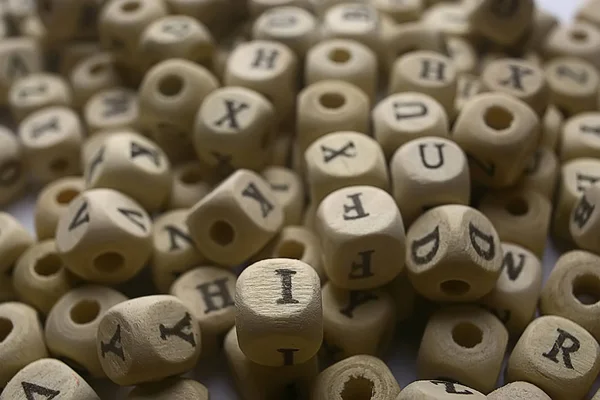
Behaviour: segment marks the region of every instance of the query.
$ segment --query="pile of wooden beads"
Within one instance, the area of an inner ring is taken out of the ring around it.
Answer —
[[[600,0],[587,0],[567,25],[528,0],[0,0],[0,104],[7,109],[0,132],[0,204],[9,212],[0,212],[0,400],[167,400],[225,399],[197,369],[230,375],[241,400],[577,400],[589,396],[600,366]],[[386,363],[399,350],[391,345],[408,332],[420,342],[411,348],[417,362],[409,376],[419,379],[402,387]],[[542,262],[549,233],[563,251],[544,283]],[[29,233],[25,216],[14,212],[28,192],[38,193]],[[217,367],[224,356],[228,368]]]

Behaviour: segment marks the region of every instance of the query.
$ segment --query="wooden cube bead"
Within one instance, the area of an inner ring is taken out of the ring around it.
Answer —
[[[58,254],[54,240],[47,240],[33,244],[27,249],[16,262],[13,273],[13,284],[19,300],[32,306],[43,315],[47,315],[54,304],[75,285],[75,281],[71,275],[64,266]]]
[[[27,184],[26,170],[27,166],[24,159],[22,146],[14,133],[5,127],[0,126],[0,206],[3,206],[11,202],[19,196],[24,190]]]
[[[163,381],[155,383],[150,383],[135,387],[127,396],[127,400],[209,400],[209,390],[201,383],[191,379],[177,378],[170,378]]]
[[[59,74],[67,79],[69,78],[73,70],[81,61],[101,52],[101,49],[99,43],[92,41],[77,41],[67,44],[59,50],[59,63],[58,70]]]
[[[540,129],[539,118],[527,104],[517,99],[501,93],[486,93],[474,97],[465,104],[455,124],[451,135],[453,139],[465,152],[469,160],[470,170],[472,180],[482,185],[494,188],[499,188],[514,185],[523,173],[526,168],[530,158],[535,152],[540,136]],[[512,154],[509,159],[506,154]]]
[[[487,399],[490,400],[552,400],[545,392],[536,386],[527,382],[520,381],[516,382],[510,383],[497,389],[488,395]]]
[[[600,241],[597,234],[599,222],[596,207],[600,199],[600,185],[594,184],[587,188],[577,201],[571,213],[569,224],[569,229],[573,239],[580,248],[600,255]]]
[[[586,22],[578,21],[573,23],[557,25],[554,29],[550,31],[543,46],[544,56],[550,59],[558,57],[564,57],[568,56],[580,59],[585,60],[598,67],[600,66],[600,33],[599,28]]]
[[[264,366],[251,361],[240,348],[236,329],[234,326],[225,337],[224,348],[228,365],[241,399],[249,400],[309,398],[309,389],[314,379],[319,372],[318,360],[316,356],[304,363],[277,367]]]
[[[140,113],[137,92],[123,87],[118,87],[100,91],[94,95],[88,100],[83,109],[83,117],[89,134],[91,135],[103,131],[133,129],[139,128]]]
[[[139,90],[140,118],[143,125],[151,129],[151,136],[165,151],[172,161],[177,161],[193,159],[192,133],[197,112],[205,97],[219,86],[218,81],[207,69],[190,61],[179,59],[171,59],[161,62],[150,69],[146,74]]]
[[[201,162],[195,161],[190,161],[172,167],[172,183],[171,192],[167,204],[167,209],[172,210],[183,208],[190,208],[207,195],[212,190],[212,186],[210,182],[210,178],[209,168]]]
[[[218,186],[191,209],[186,221],[192,238],[200,252],[208,258],[218,264],[232,267],[238,265],[247,260],[265,246],[279,231],[282,227],[284,218],[283,209],[276,199],[275,195],[267,182],[257,174],[251,171],[242,169],[235,172]]]
[[[433,5],[426,10],[421,17],[421,21],[426,28],[436,29],[442,33],[445,37],[470,39],[476,35],[471,26],[468,16],[468,11],[466,3],[455,2],[453,3],[442,3]]]
[[[481,82],[480,78],[474,75],[466,74],[460,74],[457,80],[457,91],[454,104],[454,115],[459,115],[463,108],[465,104],[467,104],[470,99],[483,92],[483,86]]]
[[[66,211],[59,220],[56,233],[56,242],[59,253],[66,267],[73,273],[90,282],[113,284],[123,282],[136,275],[149,258],[152,250],[151,238],[152,224],[149,216],[141,206],[129,197],[111,189],[92,189],[84,192],[71,201]]]
[[[264,96],[253,90],[242,87],[224,87],[209,93],[198,110],[193,130],[193,143],[199,159],[216,170],[219,175],[228,176],[234,169],[245,168],[255,170],[260,170],[268,163],[272,153],[272,146],[276,133],[276,127],[275,108]]]
[[[397,24],[390,27],[386,31],[382,29],[381,33],[384,50],[381,67],[386,71],[391,71],[397,58],[411,52],[422,50],[432,51],[441,54],[448,54],[448,49],[444,35],[438,30],[427,27],[420,21]],[[385,24],[382,24],[382,28],[385,28]]]
[[[478,72],[479,62],[477,52],[475,48],[468,40],[457,37],[448,37],[447,40],[448,53],[453,61],[458,74],[459,74],[459,81],[462,74],[474,74]]]
[[[434,301],[472,301],[480,298],[492,290],[501,272],[502,260],[502,251],[498,234],[487,217],[475,209],[460,205],[445,205],[429,210],[413,223],[407,233],[407,250],[406,264],[409,279],[417,291],[422,295]]]
[[[549,89],[546,80],[544,70],[531,62],[523,60],[511,58],[503,58],[489,62],[481,74],[481,81],[485,91],[505,93],[518,99],[529,105],[540,117],[543,116],[548,105]]]
[[[600,348],[594,337],[583,328],[574,322],[558,316],[542,316],[531,322],[520,338],[513,350],[508,361],[506,376],[506,382],[526,381],[537,386],[549,395],[553,400],[566,400],[576,398],[582,398],[590,389],[600,370]]]
[[[94,157],[103,145],[107,138],[116,134],[122,133],[122,131],[105,131],[103,132],[99,132],[91,136],[85,137],[81,150],[81,164],[85,167]]]
[[[339,360],[361,354],[374,355],[383,354],[389,345],[394,333],[396,321],[396,310],[395,303],[391,295],[384,290],[362,291],[350,291],[335,287],[331,282],[327,282],[322,288],[323,312],[323,348],[333,360]]]
[[[148,69],[160,62],[172,58],[178,58],[188,60],[199,64],[207,68],[211,66],[215,45],[212,35],[202,23],[192,17],[184,15],[168,15],[156,20],[146,27],[140,38],[139,45],[139,51],[143,68]]]
[[[8,96],[8,100],[12,115],[15,120],[19,122],[32,113],[46,107],[53,106],[71,106],[72,100],[71,90],[64,78],[57,75],[45,73],[38,73],[27,76],[11,86]]]
[[[327,10],[323,15],[322,30],[323,38],[328,39],[338,38],[339,39],[350,39],[361,43],[377,52],[381,49],[381,44],[379,32],[381,22],[378,10],[369,3],[353,2],[348,2],[334,5]]]
[[[202,341],[202,357],[213,356],[217,354],[222,347],[223,338],[235,324],[235,309],[236,275],[226,269],[208,266],[203,266],[192,269],[180,276],[171,286],[170,294],[179,298],[190,310],[200,329]]]
[[[306,175],[310,189],[311,200],[316,204],[320,203],[327,195],[338,189],[355,185],[368,185],[387,190],[389,186],[387,168],[384,154],[378,143],[373,139],[361,133],[349,131],[343,131],[328,134],[318,139],[309,146],[304,155],[306,167]]]
[[[378,70],[377,57],[373,50],[365,45],[356,41],[348,39],[327,39],[316,44],[307,52],[304,69],[304,79],[307,86],[323,80],[342,80],[353,84],[364,91],[371,101],[374,102],[378,84]]]
[[[471,188],[468,161],[462,149],[452,141],[443,138],[433,137],[422,137],[411,141],[403,145],[395,152],[390,164],[392,187],[392,192],[406,226],[410,226],[423,212],[435,206],[447,204],[456,204],[469,205]]]
[[[425,9],[426,5],[423,0],[413,0],[398,2],[387,0],[371,0],[370,3],[379,11],[381,15],[389,17],[395,23],[399,24],[407,22],[416,21],[420,19],[422,14]]]
[[[298,62],[294,53],[286,46],[278,42],[267,40],[254,40],[240,45],[235,48],[228,59],[223,82],[227,86],[240,86],[255,90],[265,96],[275,107],[277,119],[282,122],[291,114],[294,108],[297,82]]]
[[[253,39],[258,40],[271,40],[280,42],[286,45],[297,55],[298,59],[303,59],[309,50],[320,38],[320,34],[317,28],[318,22],[315,16],[305,9],[299,7],[287,6],[279,6],[270,9],[261,14],[255,21],[253,25],[252,34]]]
[[[18,129],[18,135],[22,145],[24,158],[34,179],[43,183],[47,183],[66,176],[79,175],[81,170],[80,159],[80,150],[83,139],[84,128],[77,114],[72,110],[63,106],[53,106],[32,113],[21,122]]]
[[[437,100],[426,94],[414,92],[404,92],[390,95],[378,103],[373,110],[372,114],[373,124],[373,136],[381,146],[387,159],[391,159],[397,149],[406,143],[414,139],[429,136],[435,136],[444,137],[448,136],[449,124],[447,113]]]
[[[387,193],[379,188],[368,186],[350,186],[330,193],[320,204],[316,216],[316,231],[321,241],[324,267],[329,279],[338,287],[351,290],[365,290],[382,286],[392,281],[404,268],[405,248],[405,236],[403,220],[393,198]]]
[[[299,94],[297,100],[296,138],[300,151],[304,152],[314,141],[327,134],[338,131],[353,131],[368,134],[370,129],[369,115],[370,111],[370,101],[364,92],[353,84],[339,80],[323,80],[312,84],[303,89]]]
[[[320,281],[318,275],[312,267],[302,261],[282,258],[259,261],[246,268],[239,277],[236,284],[235,299],[236,310],[235,321],[240,347],[249,359],[259,364],[267,366],[287,366],[306,362],[314,356],[321,346],[323,335],[323,323]]]
[[[100,320],[97,336],[97,351],[101,366],[109,379],[122,386],[158,381],[171,376],[185,373],[196,365],[201,349],[200,331],[191,311],[184,303],[174,296],[156,295],[141,297],[120,303],[109,309]]]
[[[596,158],[600,157],[600,112],[594,111],[588,111],[576,115],[566,120],[562,129],[560,148],[560,159],[563,163],[573,159],[585,157]]]
[[[83,107],[93,95],[103,90],[119,87],[123,82],[117,70],[115,59],[111,53],[105,52],[98,52],[85,58],[75,65],[69,76],[69,80],[73,91],[73,104],[77,107]]]
[[[492,314],[481,308],[473,306],[457,306],[444,308],[438,311],[429,319],[423,335],[417,359],[417,378],[422,379],[444,379],[466,385],[484,393],[492,391],[499,376],[508,341],[508,333],[500,321]]]
[[[66,177],[57,180],[47,185],[40,193],[37,199],[34,212],[34,219],[36,235],[38,240],[42,240],[54,238],[59,219],[66,212],[68,204],[85,189],[85,183],[83,179],[78,177]]]
[[[128,0],[109,0],[103,7],[98,18],[98,31],[101,44],[103,48],[110,49],[118,62],[128,66],[134,66],[138,67],[142,64],[138,56],[138,43],[145,29],[153,22],[167,15],[168,11],[166,6],[163,0],[154,1]]]
[[[598,103],[597,93],[600,85],[600,76],[593,64],[577,58],[562,57],[554,59],[546,64],[545,68],[546,72],[546,77],[550,90],[550,103],[555,105],[562,114],[567,117],[586,111],[596,111]]]
[[[431,51],[422,50],[410,52],[400,57],[394,62],[390,76],[389,87],[388,89],[389,93],[397,93],[411,91],[424,93],[436,99],[444,108],[449,116],[454,116],[454,105],[457,88],[457,73],[452,60],[447,56]]]
[[[550,149],[546,147],[540,147],[534,154],[529,165],[526,169],[524,175],[521,179],[518,186],[524,190],[532,190],[536,191],[551,201],[553,200],[559,169],[559,162],[555,153]]]
[[[93,377],[101,378],[106,376],[101,366],[96,349],[96,334],[102,316],[112,307],[128,299],[121,293],[107,287],[91,285],[85,285],[72,290],[62,296],[51,309],[45,324],[45,339],[49,350],[52,355],[67,362]]]
[[[492,291],[482,298],[480,302],[503,322],[509,333],[515,337],[519,336],[534,317],[542,286],[542,267],[540,259],[530,251],[516,244],[503,242],[501,247],[504,255],[500,276]]]
[[[515,2],[509,2],[500,0],[484,0],[479,2],[470,10],[469,19],[472,28],[481,35],[495,43],[500,45],[507,46],[515,44],[519,39],[525,35],[532,22],[534,14],[535,4],[533,0],[526,0]]]
[[[20,369],[37,360],[48,356],[43,335],[43,329],[35,309],[23,303],[11,302],[0,304],[0,351],[3,361],[0,371],[0,388],[4,388]],[[7,389],[5,389],[0,396],[4,400],[4,398],[9,399],[9,397],[2,397],[7,395]]]
[[[18,80],[32,74],[42,72],[43,68],[43,63],[42,52],[35,40],[23,37],[16,37],[3,39],[0,45],[0,59],[3,61],[0,64],[0,104],[8,104],[8,97],[11,86]]]
[[[575,223],[581,224],[580,220],[585,220],[586,214],[589,214],[589,206],[585,204],[579,205],[579,211],[573,211],[577,206],[579,200],[587,189],[596,182],[600,180],[600,160],[589,158],[579,158],[566,163],[561,167],[559,181],[558,192],[555,203],[552,227],[552,233],[555,237],[570,241],[574,240],[570,232],[570,225],[572,217]],[[576,234],[581,237],[580,233]]]
[[[295,225],[299,225],[301,222],[305,201],[305,192],[303,183],[301,177],[292,170],[284,167],[277,167],[271,166],[263,170],[261,174],[270,186],[276,199],[279,203],[283,210],[284,216],[284,226]]]
[[[67,400],[101,400],[90,385],[79,375],[67,365],[59,360],[44,358],[31,363],[21,370],[13,377],[0,396],[0,400],[27,400],[45,397],[49,399],[56,398]]]
[[[484,394],[474,389],[458,383],[441,380],[419,380],[410,384],[403,389],[396,400],[486,400],[487,398]]]
[[[376,357],[365,355],[356,355],[332,365],[320,373],[313,385],[312,399],[316,400],[366,398],[373,400],[380,400],[395,399],[400,392],[400,386],[385,363]]]
[[[4,212],[0,212],[0,277],[4,279],[4,274],[9,273],[14,266],[14,264],[23,253],[28,248],[34,243],[34,239],[20,221],[10,214]]]
[[[150,266],[152,275],[153,283],[160,293],[168,293],[174,281],[184,273],[192,268],[205,262],[205,258],[197,249],[189,234],[188,228],[186,222],[189,210],[185,209],[176,209],[165,213],[154,220],[154,225],[152,235],[153,251]]]
[[[150,212],[159,210],[165,205],[170,193],[171,185],[170,163],[165,153],[156,144],[139,134],[132,131],[124,131],[107,138],[101,147],[85,167],[86,188],[107,188],[117,190],[129,196]],[[147,189],[152,186],[152,190]]]

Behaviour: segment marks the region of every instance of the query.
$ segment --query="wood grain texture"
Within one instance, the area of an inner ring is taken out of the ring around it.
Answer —
[[[458,383],[455,383],[442,380],[420,380],[412,383],[405,387],[395,400],[483,400],[487,400],[486,396],[476,390]]]

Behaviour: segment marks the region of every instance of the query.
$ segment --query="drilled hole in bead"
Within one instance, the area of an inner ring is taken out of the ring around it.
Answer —
[[[487,109],[484,116],[484,120],[486,125],[496,130],[504,130],[508,128],[512,125],[513,119],[513,115],[510,111],[503,107],[494,106]]]
[[[342,48],[337,48],[332,50],[329,54],[329,59],[334,62],[337,63],[344,63],[348,62],[351,58],[352,57],[350,52],[346,49]]]
[[[56,159],[52,161],[51,161],[49,165],[49,169],[54,173],[62,173],[69,168],[69,163],[67,160],[63,159]]]
[[[454,296],[460,296],[466,294],[470,289],[470,285],[466,282],[459,280],[449,280],[441,283],[440,286],[441,290],[447,295]]]
[[[467,348],[473,348],[483,341],[483,333],[480,328],[475,325],[471,323],[466,322],[462,322],[455,326],[452,331],[452,337],[455,343],[462,347]]]
[[[34,266],[34,270],[38,275],[48,277],[56,274],[60,272],[62,268],[62,262],[58,255],[54,254],[49,254],[37,260]]]
[[[525,199],[521,197],[516,198],[512,199],[507,203],[505,208],[511,215],[516,216],[522,216],[528,213],[529,209],[529,205]]]
[[[570,35],[573,40],[577,42],[582,42],[587,41],[589,37],[587,31],[577,29],[570,32]]]
[[[341,395],[341,400],[370,400],[373,398],[374,390],[374,383],[370,380],[362,376],[351,376],[345,383]]]
[[[210,231],[210,236],[213,241],[222,246],[226,246],[233,242],[235,234],[233,229],[231,225],[224,221],[217,221],[211,226]]]
[[[138,10],[141,6],[140,2],[136,1],[128,1],[130,2],[125,2],[125,3],[121,5],[121,10],[125,12],[133,12]]]
[[[60,204],[62,205],[66,205],[70,203],[74,198],[78,196],[80,192],[78,190],[72,189],[66,189],[59,192],[56,197],[56,201]]]
[[[305,248],[304,244],[293,240],[289,240],[282,243],[279,247],[277,252],[277,256],[281,258],[297,259],[300,260],[303,258],[305,252]]]
[[[598,303],[600,300],[600,280],[598,276],[590,274],[587,274],[576,277],[573,283],[572,291],[574,296],[581,304],[586,305],[592,305]]]
[[[77,324],[87,324],[93,322],[99,315],[100,311],[100,307],[99,303],[95,300],[81,300],[71,308],[70,313],[71,320]]]
[[[319,99],[320,104],[324,107],[328,109],[337,109],[345,105],[346,100],[344,96],[338,93],[326,93],[321,95]]]
[[[89,69],[90,74],[94,75],[98,75],[103,73],[106,71],[107,67],[106,63],[96,63],[92,65],[91,65]]]
[[[113,273],[124,267],[125,261],[124,257],[120,254],[115,252],[107,252],[97,256],[93,261],[94,268],[101,272],[108,273]]]
[[[1,343],[9,336],[13,329],[13,325],[12,321],[6,318],[0,317],[0,343]]]
[[[174,75],[168,75],[160,80],[159,85],[159,90],[161,94],[167,97],[171,97],[176,96],[182,92],[184,84],[183,80],[180,76]]]
[[[180,179],[183,184],[189,185],[193,185],[198,183],[202,181],[202,177],[200,173],[201,172],[196,169],[188,169],[184,171],[183,171],[181,175],[180,174]]]

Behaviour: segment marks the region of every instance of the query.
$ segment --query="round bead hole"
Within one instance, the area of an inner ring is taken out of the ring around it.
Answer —
[[[13,325],[12,321],[6,318],[0,317],[0,343],[2,343],[9,336],[13,329]]]
[[[73,189],[66,189],[61,191],[60,191],[56,197],[56,200],[59,204],[63,205],[67,205],[76,197],[81,193],[77,190]]]
[[[130,2],[125,2],[125,3],[121,5],[121,10],[128,13],[137,11],[141,6],[140,2],[136,1],[128,1]]]
[[[342,107],[346,103],[346,99],[343,95],[336,93],[326,93],[321,95],[319,99],[319,103],[324,107],[328,109],[338,109]]]
[[[234,239],[235,234],[233,228],[228,222],[224,221],[217,221],[211,226],[210,231],[210,236],[212,240],[221,246],[226,246],[232,243]]]
[[[461,296],[467,293],[470,289],[470,285],[466,282],[459,280],[449,280],[441,283],[440,288],[445,295],[454,296]]]
[[[62,267],[62,262],[60,258],[57,254],[49,254],[39,259],[38,259],[34,266],[34,270],[39,276],[49,277],[56,274],[61,271]]]
[[[374,393],[374,383],[370,380],[362,376],[351,376],[345,383],[341,395],[341,400],[372,400]]]
[[[583,42],[587,41],[589,37],[587,32],[583,30],[574,30],[570,32],[570,35],[572,39],[576,42]]]
[[[281,258],[297,259],[300,260],[303,258],[305,252],[305,248],[304,244],[293,240],[289,240],[282,243],[279,247],[277,252],[277,256]]]
[[[329,52],[329,59],[332,61],[336,63],[344,63],[348,62],[351,58],[352,57],[350,52],[346,49],[342,48],[336,48]]]
[[[73,322],[80,325],[87,324],[92,322],[99,316],[100,312],[100,307],[99,303],[95,300],[81,300],[71,308],[70,312],[70,316]]]
[[[529,209],[528,202],[524,198],[518,197],[513,199],[512,199],[507,203],[505,208],[511,215],[516,216],[522,216],[528,213]]]
[[[513,119],[513,115],[510,111],[503,107],[497,106],[493,106],[486,110],[484,117],[484,120],[487,126],[488,126],[495,130],[503,130],[507,129],[512,125]]]
[[[97,256],[93,261],[94,268],[101,272],[108,273],[113,273],[119,270],[124,267],[125,261],[124,257],[120,254],[115,252],[107,252]]]
[[[174,75],[168,75],[160,80],[159,85],[159,92],[163,95],[167,97],[172,97],[176,96],[182,92],[184,84],[183,80],[180,76]]]
[[[193,185],[198,183],[202,181],[202,177],[200,173],[201,172],[196,169],[188,169],[184,171],[183,171],[180,176],[180,181],[184,184],[189,185]]]
[[[92,65],[91,65],[89,70],[90,74],[94,75],[98,75],[104,73],[107,69],[107,64],[105,63],[96,63]]]
[[[473,348],[483,341],[483,333],[480,328],[473,324],[468,322],[462,322],[455,326],[452,331],[452,337],[455,343],[462,347],[467,348]]]
[[[594,305],[600,301],[600,279],[598,276],[590,274],[585,274],[575,278],[573,282],[573,286],[572,291],[574,296],[581,304],[586,305]]]

